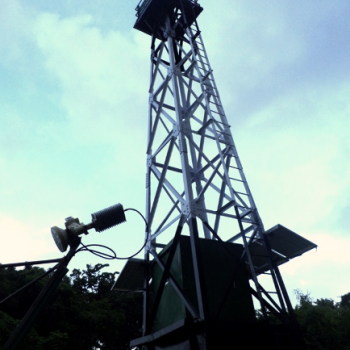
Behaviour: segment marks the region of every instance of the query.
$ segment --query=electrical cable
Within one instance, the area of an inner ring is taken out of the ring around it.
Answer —
[[[128,208],[124,210],[124,212],[129,211],[134,211],[140,215],[144,221],[145,222],[147,235],[146,239],[142,247],[135,253],[130,256],[126,257],[118,257],[115,251],[111,248],[107,246],[98,244],[93,244],[85,245],[81,242],[82,247],[77,250],[76,253],[87,251],[97,256],[107,260],[127,260],[132,258],[139,254],[145,247],[149,240],[149,226],[146,219],[145,218],[139,211],[133,208]],[[99,251],[95,249],[90,249],[90,247],[100,247],[109,250],[113,255],[103,252]]]
[[[87,251],[101,258],[108,260],[112,260],[116,259],[123,260],[129,259],[139,254],[146,245],[149,239],[149,229],[148,224],[146,220],[142,214],[137,210],[132,208],[124,209],[124,213],[129,210],[137,212],[143,219],[146,225],[147,231],[147,237],[142,247],[134,254],[128,257],[117,257],[116,252],[111,248],[107,246],[98,244],[93,244],[85,245],[81,242],[82,247],[77,250],[76,253],[82,252],[83,251]],[[1,304],[9,299],[27,288],[36,282],[49,274],[58,268],[58,264],[51,268],[44,273],[33,280],[7,297],[0,301],[0,305]],[[97,249],[90,249],[90,247],[100,247],[108,250],[113,254],[110,254],[96,250]]]
[[[149,240],[149,226],[146,219],[145,218],[139,211],[133,208],[128,208],[124,210],[124,212],[129,211],[134,211],[140,215],[144,221],[145,222],[147,235],[145,242],[141,248],[134,254],[128,257],[117,257],[117,259],[122,260],[127,260],[132,258],[140,253],[144,248],[148,242]]]
[[[143,219],[145,223],[146,227],[147,236],[145,242],[141,248],[137,252],[132,255],[128,257],[118,257],[115,251],[111,248],[107,246],[99,244],[93,244],[85,245],[81,242],[82,247],[76,250],[75,254],[80,252],[87,251],[101,258],[108,260],[115,260],[113,259],[122,260],[127,260],[132,258],[140,253],[145,247],[149,240],[149,226],[144,216],[137,210],[133,208],[128,208],[123,211],[134,211],[138,213]],[[58,268],[58,264],[51,268],[44,273],[33,280],[7,297],[0,301],[0,305],[1,304],[15,295],[19,293],[27,288],[34,283],[46,276]],[[113,254],[110,254],[96,250],[97,249],[90,249],[90,247],[100,247],[110,251]]]
[[[113,260],[117,258],[115,251],[111,248],[107,246],[98,244],[93,244],[85,245],[81,242],[82,247],[78,249],[76,253],[84,251],[87,251],[97,256],[107,260]],[[101,247],[108,250],[112,252],[113,255],[93,249],[88,248],[91,247]]]
[[[145,218],[142,214],[142,213],[137,210],[133,208],[128,208],[124,210],[124,212],[129,211],[129,210],[137,212],[143,219],[145,223],[147,230],[147,234],[149,231],[149,227],[147,222]]]

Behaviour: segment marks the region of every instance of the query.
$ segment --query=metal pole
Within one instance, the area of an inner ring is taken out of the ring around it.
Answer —
[[[55,291],[63,277],[65,276],[68,271],[67,266],[70,261],[74,255],[81,241],[80,236],[70,244],[70,251],[66,256],[59,264],[57,269],[44,288],[40,293],[17,327],[8,340],[2,350],[13,350],[17,348],[21,343],[24,338],[27,334],[35,321],[44,307],[48,302],[54,291]]]

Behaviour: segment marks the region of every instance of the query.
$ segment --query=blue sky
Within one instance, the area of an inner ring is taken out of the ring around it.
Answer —
[[[114,0],[94,1],[71,0],[51,1],[2,0],[0,15],[0,216],[2,243],[0,249],[0,262],[55,258],[60,255],[50,235],[50,226],[63,226],[65,216],[75,216],[88,223],[91,213],[117,203],[144,211],[145,195],[146,143],[150,37],[133,30],[136,2]],[[350,265],[349,207],[350,199],[349,131],[350,127],[350,26],[349,21],[350,3],[343,1],[303,1],[201,0],[204,11],[199,18],[199,24],[216,80],[244,169],[266,229],[280,223],[319,245],[318,250],[310,252],[283,266],[281,270],[292,299],[293,289],[309,291],[314,298],[335,298],[350,291],[349,271]],[[143,242],[143,224],[136,214],[127,212],[127,223],[102,233],[93,233],[83,238],[84,242],[110,245],[122,257],[137,251]],[[70,268],[83,268],[85,264],[102,262],[87,253],[81,253],[73,260]],[[124,263],[112,263],[110,270],[120,270]]]

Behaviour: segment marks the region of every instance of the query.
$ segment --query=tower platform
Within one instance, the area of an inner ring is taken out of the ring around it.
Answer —
[[[176,14],[170,19],[172,28],[176,20],[180,24],[176,27],[175,32],[176,37],[182,37],[185,29],[193,23],[202,11],[203,9],[198,3],[197,1],[191,0],[141,0],[136,9],[136,13],[137,19],[134,28],[151,36],[154,34],[157,39],[162,40],[166,40],[163,34],[165,28],[161,28],[164,24],[166,17],[169,17],[169,13]],[[177,12],[182,9],[184,10],[179,12],[178,17]]]

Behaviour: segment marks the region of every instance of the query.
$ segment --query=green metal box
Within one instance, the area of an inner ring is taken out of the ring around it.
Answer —
[[[223,299],[227,296],[220,313],[214,321],[221,322],[247,322],[255,320],[255,313],[251,295],[249,281],[247,272],[244,262],[238,262],[243,252],[242,245],[230,243],[223,243],[218,241],[205,239],[199,239],[199,245],[200,255],[202,258],[202,265],[204,273],[205,286],[210,317],[213,321],[219,307]],[[179,285],[184,291],[194,306],[197,306],[196,290],[192,259],[190,237],[181,235],[170,270]],[[180,298],[170,283],[168,281],[165,286],[155,320],[153,331],[157,331],[187,317],[186,309]],[[156,295],[162,275],[162,270],[154,260],[151,264],[151,300],[150,307],[152,307],[152,298]],[[159,254],[164,264],[166,263],[172,241]],[[231,283],[234,277],[236,275],[234,283]]]

